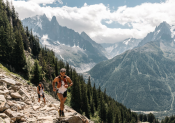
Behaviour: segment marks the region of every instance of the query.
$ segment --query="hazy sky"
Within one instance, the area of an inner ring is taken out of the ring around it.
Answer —
[[[55,15],[59,24],[63,26],[66,26],[80,33],[83,31],[87,33],[93,40],[99,43],[111,43],[118,42],[130,37],[137,38],[144,38],[149,32],[154,31],[155,27],[161,23],[161,22],[165,21],[171,25],[174,24],[175,26],[175,0],[22,0],[12,0],[16,10],[19,14],[20,19],[22,19],[33,16],[46,14],[47,17],[51,19]]]

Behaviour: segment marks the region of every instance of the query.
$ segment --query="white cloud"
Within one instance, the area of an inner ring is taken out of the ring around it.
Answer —
[[[110,24],[114,21],[111,20],[105,21],[107,24]]]
[[[158,3],[144,3],[140,5],[133,7],[121,6],[115,11],[111,12],[109,8],[103,4],[88,5],[85,3],[81,8],[64,6],[62,7],[54,7],[54,8],[46,6],[41,8],[38,4],[40,2],[36,2],[33,0],[27,2],[23,1],[14,1],[14,5],[18,13],[20,18],[23,19],[27,17],[31,17],[35,15],[41,15],[45,13],[50,19],[55,15],[60,25],[65,26],[74,30],[80,33],[84,31],[94,40],[99,43],[110,42],[114,42],[121,41],[125,39],[130,37],[139,38],[143,38],[150,32],[154,30],[157,25],[164,21],[168,22],[170,24],[175,24],[175,0],[167,0],[166,2]],[[106,22],[108,23],[117,22],[123,25],[129,25],[134,28],[132,29],[109,28],[101,23],[102,20],[110,20]],[[46,0],[48,2],[52,2],[56,0]]]

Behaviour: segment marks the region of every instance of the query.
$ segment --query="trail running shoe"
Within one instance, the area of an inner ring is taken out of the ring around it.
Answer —
[[[64,112],[63,110],[62,113],[62,117],[65,117]]]
[[[59,116],[60,118],[61,116],[61,110],[58,110]]]

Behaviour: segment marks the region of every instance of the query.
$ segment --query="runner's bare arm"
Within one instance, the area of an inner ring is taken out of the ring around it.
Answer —
[[[72,79],[71,81],[70,77],[67,77],[67,81],[71,84],[68,85],[71,86],[73,85]]]
[[[52,83],[53,91],[56,91],[55,86],[55,82],[56,84],[57,76],[53,81]]]
[[[37,86],[37,93],[39,93],[39,90]]]

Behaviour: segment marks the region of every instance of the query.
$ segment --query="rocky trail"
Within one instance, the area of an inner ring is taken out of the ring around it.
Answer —
[[[0,71],[0,123],[93,123],[93,121],[91,121],[84,116],[76,112],[76,111],[69,107],[65,105],[65,110],[64,108],[65,115],[66,117],[59,118],[58,113],[60,102],[55,99],[51,96],[46,93],[45,94],[46,100],[46,104],[45,106],[42,97],[40,103],[38,101],[38,96],[36,92],[37,87],[29,85],[28,85],[26,81],[23,79],[19,77],[12,74],[11,74],[7,76],[4,72]]]

